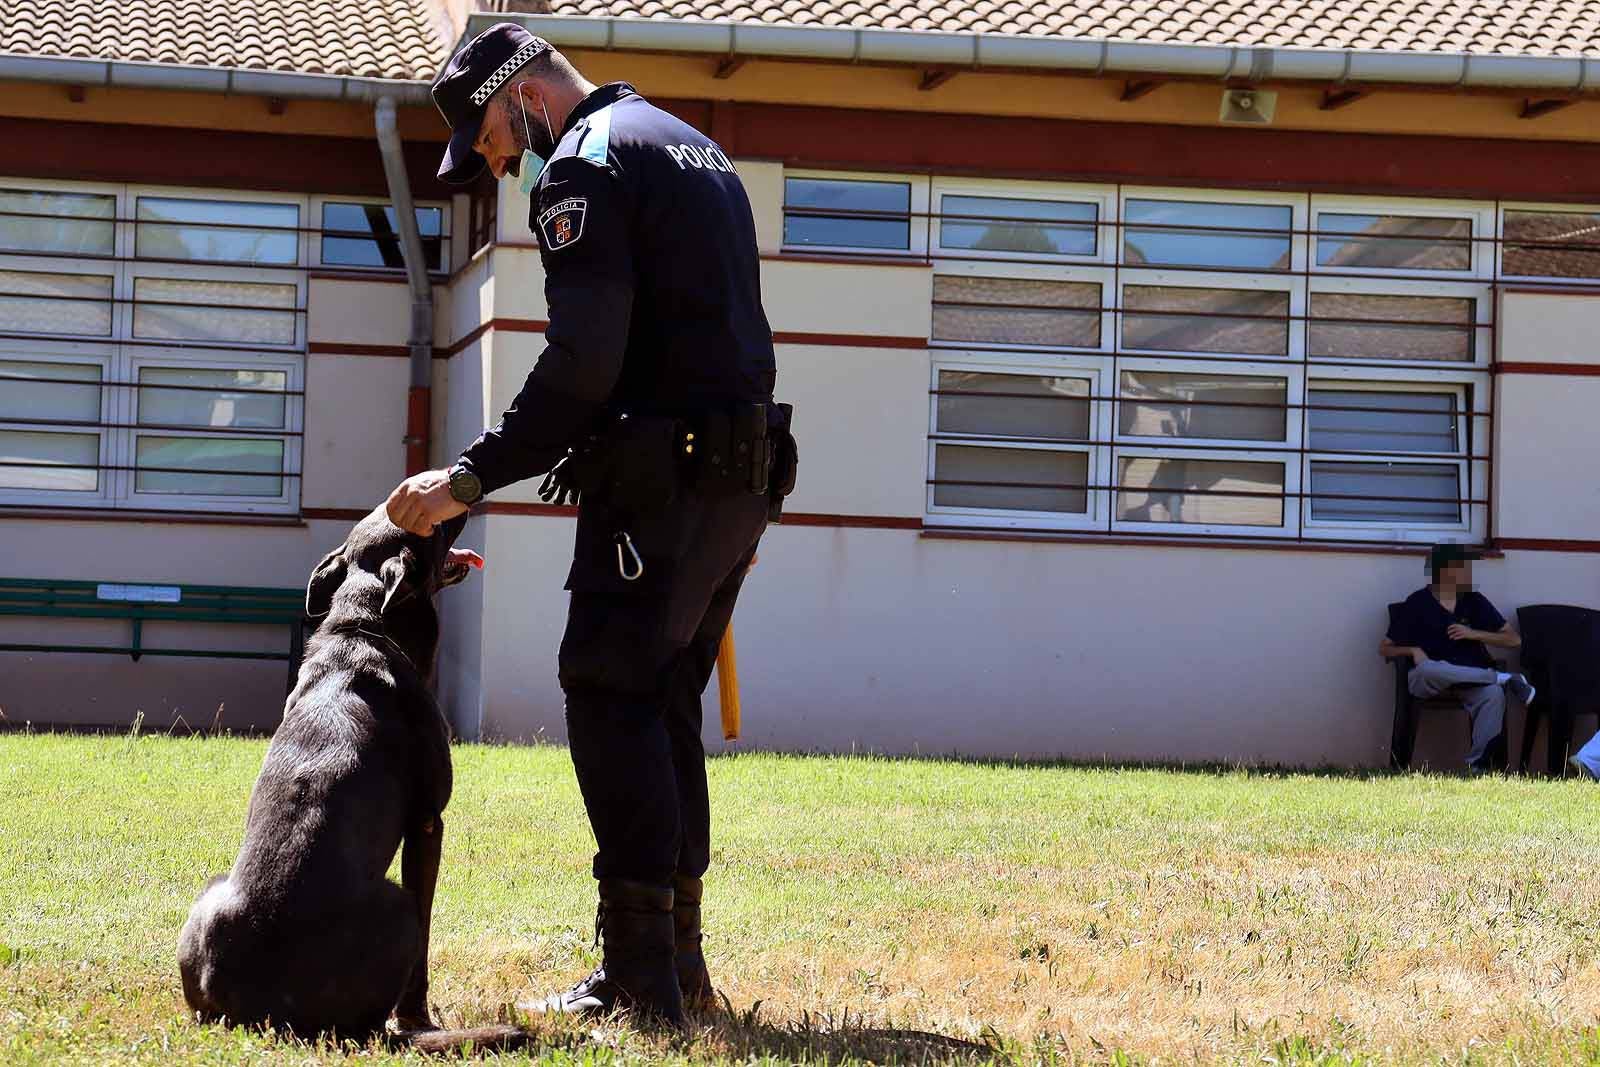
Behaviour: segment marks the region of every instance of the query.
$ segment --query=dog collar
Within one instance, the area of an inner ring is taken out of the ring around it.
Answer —
[[[359,634],[385,643],[410,666],[415,673],[421,673],[408,653],[391,637],[380,629],[372,629],[363,623],[341,623],[327,627],[325,632],[344,634]]]

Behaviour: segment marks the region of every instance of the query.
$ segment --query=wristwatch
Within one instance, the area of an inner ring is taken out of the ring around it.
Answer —
[[[448,482],[450,495],[456,501],[469,506],[478,502],[483,495],[481,479],[469,468],[459,462],[448,470]]]

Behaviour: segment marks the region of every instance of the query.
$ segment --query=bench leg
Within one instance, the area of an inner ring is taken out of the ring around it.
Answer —
[[[299,667],[303,658],[304,650],[304,619],[296,619],[291,625],[291,644],[287,676],[286,693],[292,693],[297,681]]]
[[[1394,719],[1392,730],[1390,764],[1393,769],[1406,770],[1410,768],[1418,727],[1413,700],[1407,684],[1406,671],[1403,665],[1397,664],[1395,670],[1396,685],[1395,692]]]

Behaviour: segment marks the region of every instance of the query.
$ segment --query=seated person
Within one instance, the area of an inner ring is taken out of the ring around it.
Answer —
[[[1471,588],[1471,561],[1481,557],[1457,544],[1437,544],[1429,552],[1430,585],[1409,595],[1378,648],[1383,657],[1409,656],[1415,664],[1407,679],[1411,695],[1422,700],[1452,689],[1460,698],[1472,722],[1472,743],[1467,759],[1469,769],[1476,773],[1490,770],[1490,748],[1503,733],[1506,689],[1527,704],[1534,698],[1534,689],[1522,675],[1499,671],[1485,646],[1519,648],[1521,639],[1486,597]]]

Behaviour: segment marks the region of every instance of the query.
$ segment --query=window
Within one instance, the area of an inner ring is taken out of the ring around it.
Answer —
[[[1558,279],[1600,279],[1600,211],[1553,206],[1548,208],[1507,208],[1504,213],[1501,273],[1506,276]]]
[[[920,253],[926,246],[927,182],[898,176],[843,176],[790,174],[785,179],[783,243],[786,247],[803,250],[875,251],[885,253]]]
[[[942,196],[939,229],[939,244],[942,249],[965,249],[994,252],[1035,253],[1045,255],[1093,256],[1097,248],[1097,210],[1095,204],[946,194]]]
[[[1290,333],[1289,329],[1290,299],[1287,291],[1209,288],[1169,285],[1125,284],[1123,290],[1123,347],[1134,350],[1281,356],[1289,355]]]
[[[322,203],[320,261],[325,265],[403,269],[405,265],[394,207],[385,203],[355,203],[330,201]],[[441,207],[419,206],[414,209],[428,270],[438,272],[446,269],[444,250],[444,212]]]
[[[1286,465],[1280,460],[1241,460],[1218,454],[1194,454],[1166,457],[1122,454],[1119,458],[1116,517],[1120,524],[1133,528],[1166,524],[1204,526],[1223,533],[1233,528],[1279,528],[1285,523]]]
[[[1100,283],[936,274],[934,278],[932,337],[944,341],[966,341],[996,344],[1099,348],[1102,340],[1102,287]]]
[[[1094,486],[1099,460],[1092,446],[1102,406],[1093,399],[1101,379],[1096,360],[1017,370],[979,358],[941,360],[934,367],[930,462],[936,474],[930,481],[929,508],[953,523],[1024,525],[1032,515],[1071,525],[1092,521],[1100,509]]]
[[[0,179],[0,505],[288,512],[297,507],[307,250],[304,197],[89,186],[41,187],[39,183]]]
[[[300,206],[293,204],[197,200],[180,198],[141,196],[137,198],[137,224],[135,228],[135,256],[142,259],[169,259],[228,264],[293,266],[300,262]]]
[[[930,523],[1131,533],[1403,542],[1486,537],[1494,284],[1500,277],[1600,280],[1600,208],[1411,198],[1101,185],[963,177],[789,172],[785,184],[785,245],[856,253],[926,253],[933,268],[929,330],[932,359],[927,509]]]
[[[114,251],[116,197],[109,195],[0,187],[0,252],[38,252],[77,256],[111,256]]]
[[[1125,201],[1122,263],[1133,266],[1172,266],[1236,268],[1254,270],[1286,270],[1292,266],[1293,209],[1288,205],[1135,198]]]
[[[1471,389],[1468,384],[1314,380],[1307,393],[1307,473],[1311,490],[1306,509],[1307,526],[1461,527],[1466,521],[1470,485],[1467,455],[1469,420],[1466,415]]]
[[[1485,239],[1494,234],[1494,209],[1489,205],[1462,201],[1394,200],[1319,195],[1311,198],[1315,266],[1328,273],[1357,273],[1373,276],[1455,276],[1491,277],[1495,257]]]
[[[1287,439],[1288,378],[1280,376],[1251,376],[1203,371],[1130,370],[1120,372],[1118,393],[1119,431],[1124,437],[1194,439],[1220,439],[1279,442]]]

